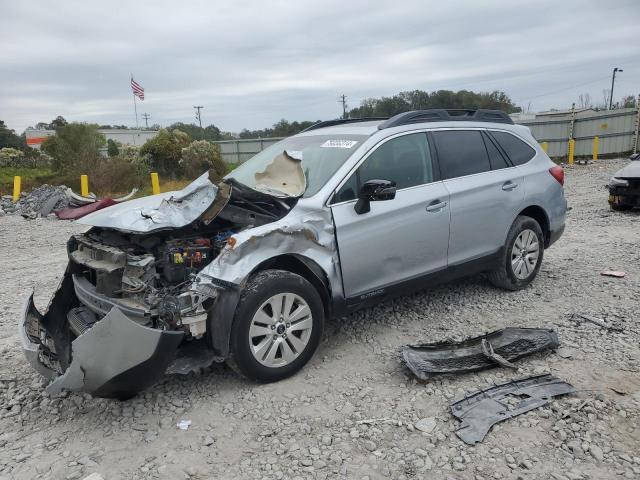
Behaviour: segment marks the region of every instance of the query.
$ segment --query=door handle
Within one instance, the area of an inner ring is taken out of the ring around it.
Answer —
[[[435,200],[429,204],[426,208],[427,213],[428,212],[437,212],[439,211],[447,205],[447,202],[443,202],[439,200]]]
[[[509,191],[513,190],[518,187],[518,184],[514,183],[510,181],[506,181],[502,186],[502,190],[505,191]]]

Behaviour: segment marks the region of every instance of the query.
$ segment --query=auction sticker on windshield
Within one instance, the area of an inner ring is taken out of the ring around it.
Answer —
[[[357,141],[349,140],[326,140],[321,146],[321,147],[326,148],[344,148],[348,149],[351,148],[358,143]]]

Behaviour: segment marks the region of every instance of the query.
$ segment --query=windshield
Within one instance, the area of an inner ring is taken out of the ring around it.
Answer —
[[[273,166],[269,170],[270,165],[284,156],[289,159],[299,161],[306,180],[306,187],[302,196],[309,197],[317,193],[344,162],[367,137],[363,135],[314,135],[288,138],[267,148],[233,170],[227,177],[235,180],[256,190],[263,190],[259,182],[266,171],[273,175]]]

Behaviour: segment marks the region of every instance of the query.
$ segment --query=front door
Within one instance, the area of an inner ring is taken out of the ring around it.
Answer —
[[[449,233],[449,195],[443,183],[435,175],[426,135],[422,132],[391,138],[372,152],[336,194],[331,207],[335,225],[345,293],[347,299],[363,299],[372,295],[383,294],[387,287],[439,270],[446,268]],[[397,192],[394,200],[371,202],[370,212],[358,215],[354,209],[356,193],[362,184],[371,178],[396,181]]]

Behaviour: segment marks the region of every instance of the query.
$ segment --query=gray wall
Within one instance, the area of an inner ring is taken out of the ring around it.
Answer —
[[[607,155],[627,153],[633,151],[635,140],[637,136],[637,126],[638,110],[632,108],[605,111],[586,111],[576,114],[574,124],[573,137],[576,142],[575,147],[575,156],[591,156],[594,136],[599,136],[599,155]],[[540,143],[548,142],[548,153],[550,157],[566,157],[568,153],[568,143],[571,121],[571,114],[564,115],[537,115],[535,119],[530,119],[515,122],[529,127],[533,135]]]
[[[267,138],[263,139],[245,139],[218,141],[214,142],[220,146],[223,160],[231,164],[238,164],[242,163],[269,146],[283,139],[284,138]]]

